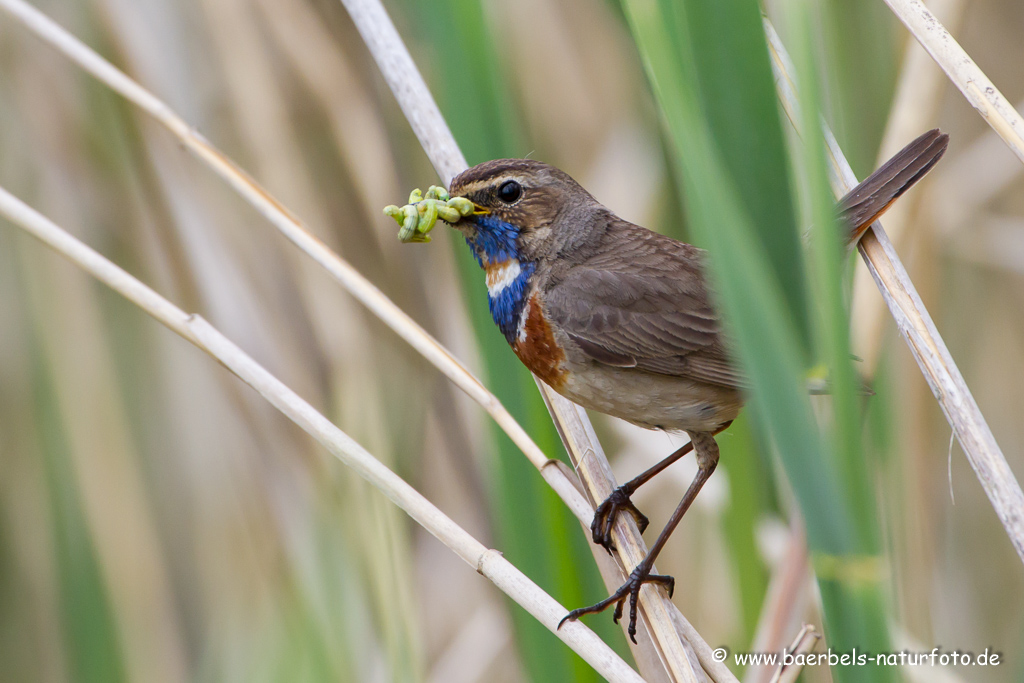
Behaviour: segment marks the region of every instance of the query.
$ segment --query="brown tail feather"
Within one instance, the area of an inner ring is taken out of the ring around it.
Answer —
[[[838,209],[841,217],[850,228],[849,239],[851,244],[857,242],[868,227],[900,196],[928,172],[945,152],[948,142],[948,135],[934,129],[922,135],[908,145],[852,190],[839,202]]]

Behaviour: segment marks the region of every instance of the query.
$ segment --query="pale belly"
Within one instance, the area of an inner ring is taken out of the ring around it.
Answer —
[[[742,405],[742,397],[737,390],[632,368],[615,367],[595,361],[575,347],[566,335],[551,327],[534,291],[522,311],[512,348],[521,361],[537,376],[562,395],[587,408],[611,415],[645,428],[693,432],[714,432],[736,417]]]
[[[712,432],[736,417],[742,405],[742,397],[737,390],[629,368],[619,368],[593,363],[575,372],[569,371],[555,391],[584,407],[617,417],[644,428],[694,432]]]

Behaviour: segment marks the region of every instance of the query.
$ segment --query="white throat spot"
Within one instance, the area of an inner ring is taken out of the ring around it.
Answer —
[[[521,275],[521,267],[518,259],[511,259],[502,263],[487,268],[486,273],[486,280],[489,296],[494,299],[505,289],[511,285]]]

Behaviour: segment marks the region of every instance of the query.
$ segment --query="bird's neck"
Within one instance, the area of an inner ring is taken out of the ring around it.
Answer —
[[[523,258],[518,241],[520,229],[493,216],[477,216],[474,220],[476,227],[475,233],[466,236],[466,240],[486,274],[490,313],[509,344],[513,344],[521,334],[523,314],[536,264]]]

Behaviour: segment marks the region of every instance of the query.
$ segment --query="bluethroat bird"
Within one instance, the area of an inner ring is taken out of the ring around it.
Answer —
[[[487,162],[466,170],[452,181],[449,195],[471,200],[475,211],[452,225],[463,234],[486,276],[491,316],[520,361],[554,390],[578,404],[649,429],[687,432],[690,442],[647,471],[623,485],[598,507],[591,527],[594,542],[612,550],[611,528],[618,513],[632,514],[642,533],[649,520],[631,503],[630,496],[640,486],[693,449],[700,469],[658,539],[621,588],[599,604],[571,611],[562,622],[615,605],[615,622],[621,617],[625,598],[630,598],[629,636],[635,641],[636,604],[642,583],[662,583],[672,595],[674,579],[651,573],[656,557],[716,466],[720,455],[714,436],[729,426],[742,407],[745,380],[733,361],[706,278],[703,250],[620,219],[561,170],[534,160],[506,159]],[[840,201],[837,210],[851,243],[897,198],[932,168],[946,150],[948,136],[933,129],[907,146]]]

